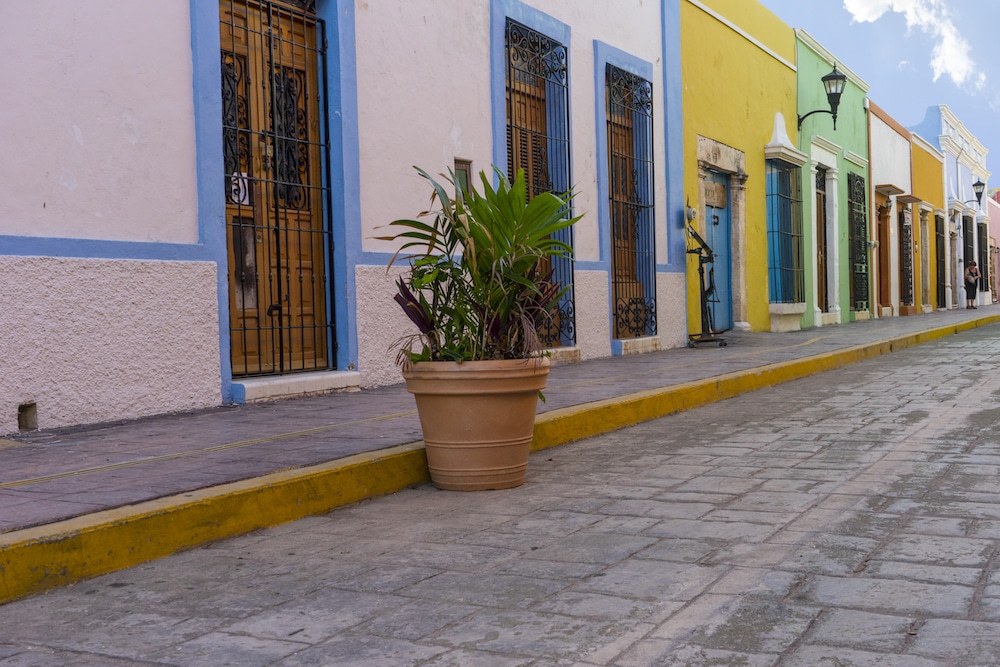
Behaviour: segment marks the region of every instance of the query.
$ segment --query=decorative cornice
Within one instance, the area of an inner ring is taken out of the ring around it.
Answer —
[[[869,100],[869,107],[872,116],[876,117],[891,129],[909,142],[912,133],[904,127],[896,120],[878,105],[873,101]]]
[[[919,135],[911,132],[911,138],[912,142],[936,158],[939,162],[943,163],[945,158],[945,154]]]
[[[959,133],[979,150],[985,154],[988,150],[978,139],[950,109],[947,105],[940,105],[939,108],[941,111],[943,121],[946,120],[957,129]]]
[[[766,159],[778,159],[798,167],[805,165],[809,161],[809,156],[795,148],[790,139],[785,128],[785,121],[782,112],[775,112],[774,123],[771,141],[764,146]]]
[[[734,31],[745,39],[753,44],[773,58],[793,71],[797,71],[796,65],[790,62],[728,19],[708,7],[698,0],[687,0],[688,2],[714,18]]]
[[[834,57],[832,53],[823,46],[813,37],[807,32],[800,28],[795,28],[795,33],[801,42],[813,51],[818,56],[832,66],[836,65],[837,69],[847,76],[849,80],[866,94],[870,88],[869,84],[862,79],[850,69],[845,66],[842,62]]]
[[[858,154],[848,150],[844,155],[845,159],[859,167],[867,168],[869,164],[868,160],[862,156]]]
[[[811,144],[819,148],[839,157],[842,155],[842,147],[826,138],[815,134],[811,139]]]

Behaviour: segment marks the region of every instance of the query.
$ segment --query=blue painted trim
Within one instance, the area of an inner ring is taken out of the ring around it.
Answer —
[[[598,227],[600,260],[610,268],[610,217],[608,197],[609,188],[606,104],[606,82],[605,77],[606,65],[610,64],[652,82],[653,66],[649,63],[598,40],[594,40],[595,62],[594,90],[595,94],[596,146],[597,189],[598,197]]]
[[[327,176],[331,192],[329,213],[334,248],[330,293],[337,343],[336,367],[343,369],[356,364],[357,353],[355,284],[351,248],[360,248],[360,215],[358,165],[356,68],[353,3],[349,0],[320,1],[317,14],[327,25],[328,52],[326,69],[330,140],[330,170]],[[218,268],[219,342],[222,401],[228,403],[238,399],[239,387],[234,390],[230,356],[228,284],[228,258],[226,240],[224,179],[217,177],[224,172],[222,148],[222,118],[219,19],[217,3],[190,0],[192,28],[193,82],[194,89],[200,236],[205,246],[200,255],[193,251],[181,253],[170,246],[165,247],[182,258],[215,261]],[[141,253],[139,249],[127,248],[124,252]]]
[[[506,130],[505,73],[505,44],[506,4],[505,0],[490,0],[490,84],[493,148],[493,165],[507,164]],[[494,173],[494,185],[497,177]]]
[[[328,125],[330,136],[330,171],[329,175],[333,245],[333,269],[331,277],[332,301],[337,346],[336,367],[341,370],[357,369],[358,363],[356,266],[363,262],[360,193],[360,152],[358,134],[357,60],[355,46],[355,8],[352,0],[330,0],[319,4],[318,15],[326,21],[326,33],[328,41],[327,60]]]
[[[582,271],[599,271],[608,272],[610,269],[610,263],[607,261],[596,261],[576,260],[574,263],[574,269]]]
[[[667,190],[666,213],[667,241],[667,272],[682,273],[686,271],[686,233],[684,185],[683,121],[680,22],[680,3],[675,0],[661,0],[663,63],[664,136],[666,153],[666,168],[665,173]]]
[[[622,356],[623,354],[624,345],[622,340],[611,338],[611,352],[612,356]]]
[[[571,49],[571,30],[570,26],[517,0],[490,0],[490,80],[493,139],[493,163],[506,172],[507,159],[506,130],[506,52],[505,37],[507,18],[515,21],[557,42],[566,48],[568,60]],[[572,157],[572,118],[573,98],[570,90],[566,97],[566,106],[562,107],[559,102],[546,103],[546,113],[551,118],[566,113],[566,150],[550,150],[549,174],[555,190],[568,190],[574,186],[571,175]],[[553,266],[557,280],[565,282],[570,279],[573,266],[571,262],[557,261]],[[560,304],[571,303],[576,299],[571,290],[561,298]],[[560,239],[574,246],[572,228],[559,235],[569,237]],[[575,345],[576,339],[563,335],[563,345]],[[572,63],[567,61],[567,66],[572,70]],[[559,96],[552,96],[553,101]]]
[[[48,237],[12,236],[0,236],[0,254],[16,256],[62,257],[75,258],[152,260],[171,261],[212,261],[216,259],[210,250],[203,244],[156,243]]]
[[[232,373],[230,353],[228,282],[228,257],[226,239],[224,173],[223,153],[219,13],[217,4],[196,0],[190,0],[194,106],[199,232],[207,257],[214,261],[217,267],[217,288],[221,399],[225,403],[232,402]]]
[[[493,138],[493,164],[500,166],[505,172],[507,163],[506,128],[506,73],[505,40],[506,19],[510,18],[560,43],[570,50],[571,29],[568,25],[517,0],[490,0],[490,80]],[[569,128],[572,128],[572,96],[570,94],[568,114]]]

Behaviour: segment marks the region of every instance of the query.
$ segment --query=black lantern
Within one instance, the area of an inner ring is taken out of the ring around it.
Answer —
[[[977,203],[977,206],[981,206],[981,201],[985,188],[985,184],[981,180],[977,178],[976,182],[972,186],[975,195],[975,199],[971,200],[963,201],[961,205],[970,204],[974,201]]]
[[[976,197],[977,204],[981,206],[981,201],[985,188],[985,183],[980,180],[982,179],[978,179],[973,185],[973,190]]]
[[[846,75],[838,71],[835,64],[832,72],[822,77],[822,81],[830,108],[829,110],[821,109],[815,110],[798,117],[798,128],[800,131],[804,119],[815,113],[828,113],[832,115],[833,119],[833,129],[836,129],[837,112],[842,94],[845,88],[847,79]]]

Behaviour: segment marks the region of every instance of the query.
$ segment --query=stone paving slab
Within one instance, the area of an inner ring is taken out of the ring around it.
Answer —
[[[14,443],[0,450],[0,533],[206,487],[260,476],[282,469],[307,466],[418,441],[421,437],[413,399],[401,385],[354,392],[237,406],[109,424],[5,436],[5,442]],[[989,306],[974,315],[962,310],[942,311],[917,317],[880,319],[782,334],[730,332],[728,348],[673,349],[647,354],[590,360],[553,367],[546,392],[547,402],[538,404],[542,413],[747,370],[789,360],[818,357],[831,352],[948,327],[970,327],[1000,321],[1000,306]],[[850,461],[831,461],[823,465],[851,465]]]
[[[1000,337],[983,327],[913,348],[533,454],[523,488],[463,495],[424,485],[179,554],[0,606],[0,666],[31,665],[498,665],[573,667],[675,665],[966,667],[1000,664],[1000,529],[984,484],[981,458],[997,447]],[[825,402],[829,395],[852,395],[858,401]],[[970,479],[982,498],[967,500]],[[764,490],[767,483],[797,483]]]
[[[301,517],[427,480],[412,397],[398,387],[165,416],[131,422],[17,435],[0,453],[0,567],[0,600],[158,557],[186,546]],[[681,410],[1000,321],[996,307],[974,315],[955,310],[920,317],[877,320],[786,334],[730,334],[730,348],[674,349],[651,354],[593,360],[554,368],[536,430],[536,445],[550,446]],[[676,518],[675,531],[711,508],[713,521],[748,526],[780,523],[783,515],[801,512],[814,493],[837,482],[839,472],[871,463],[873,442],[886,433],[887,426],[862,422],[850,431],[858,446],[833,452],[821,447],[828,417],[809,423],[790,415],[782,423],[799,429],[796,446],[787,447],[773,429],[741,430],[731,427],[713,441],[690,432],[670,471],[651,477],[608,510],[607,520],[661,537],[659,523],[640,529],[642,522]],[[975,504],[975,511],[991,516],[986,473],[993,452],[982,452],[975,461],[981,465],[959,480],[965,492],[951,494],[948,502]],[[913,381],[909,367],[868,379],[876,394],[868,402],[881,405],[894,376]],[[783,475],[789,468],[773,469],[775,459],[796,467],[801,478],[745,487],[746,480]],[[887,423],[918,424],[933,402],[921,408],[914,407],[888,417]],[[676,481],[691,480],[707,468],[713,476],[686,487]],[[610,479],[618,470],[594,469],[591,479]],[[719,455],[741,462],[737,465],[713,466]],[[856,407],[843,393],[831,406]],[[646,454],[647,464],[663,459]]]

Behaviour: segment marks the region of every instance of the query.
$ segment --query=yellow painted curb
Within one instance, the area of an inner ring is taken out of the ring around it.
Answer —
[[[52,524],[0,534],[0,603],[142,563],[194,546],[328,511],[348,504],[430,481],[422,442],[417,442],[304,468],[299,468],[83,516]],[[790,361],[543,413],[536,420],[533,451],[545,449],[846,365],[1000,320],[998,315],[797,360]]]
[[[650,390],[543,413],[536,420],[532,450],[537,451],[705,405],[720,400],[847,365],[988,324],[1000,322],[1000,314],[983,318],[852,347],[802,359],[792,360],[659,389]]]
[[[0,535],[0,603],[168,555],[185,548],[328,511],[336,507],[429,481],[422,442],[354,456],[326,464],[286,471],[137,504]]]

